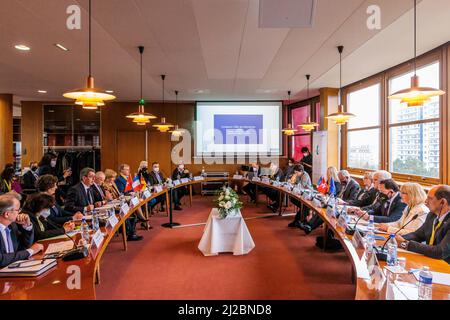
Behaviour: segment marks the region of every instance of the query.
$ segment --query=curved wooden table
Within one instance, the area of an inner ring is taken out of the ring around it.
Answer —
[[[141,200],[138,206],[131,208],[127,215],[120,219],[118,224],[113,228],[102,228],[102,231],[106,234],[100,248],[91,248],[89,256],[81,260],[69,262],[58,261],[57,267],[36,278],[0,278],[0,299],[12,299],[17,300],[21,299],[44,300],[63,299],[67,300],[84,299],[95,299],[95,285],[100,281],[100,264],[101,258],[107,246],[121,227],[125,233],[125,226],[124,221],[139,208],[145,206],[150,200],[164,194],[168,197],[168,191],[166,189],[145,200]],[[362,254],[361,250],[355,250],[350,238],[338,224],[336,219],[328,217],[325,209],[315,207],[312,202],[306,200],[282,187],[278,187],[260,182],[251,182],[260,187],[270,188],[280,191],[280,197],[285,196],[297,199],[306,206],[321,216],[325,223],[325,236],[328,229],[333,231],[341,243],[352,264],[353,275],[356,287],[355,299],[385,299],[385,291],[375,289],[369,281],[362,278],[364,268],[367,268],[364,261],[360,258]],[[398,255],[406,258],[406,264],[407,268],[419,269],[423,266],[429,266],[431,271],[450,273],[450,265],[442,260],[436,260],[421,255],[400,251]],[[190,204],[192,205],[192,189],[193,185],[206,181],[237,182],[250,182],[244,179],[220,178],[208,178],[198,181],[191,181],[177,185],[173,188],[189,187]],[[450,287],[433,284],[433,299],[441,300],[450,299]],[[406,280],[412,283],[416,281],[413,275],[408,275]],[[74,270],[79,271],[79,283],[75,279]],[[34,257],[38,260],[43,255]],[[124,239],[124,248],[126,251],[126,243]],[[385,265],[382,261],[381,268]]]

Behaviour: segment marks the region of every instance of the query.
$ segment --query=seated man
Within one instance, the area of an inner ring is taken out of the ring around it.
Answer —
[[[150,177],[150,182],[152,186],[159,185],[163,185],[165,181],[164,175],[163,174],[160,170],[160,166],[158,162],[154,162],[152,165],[152,170],[149,175]],[[161,202],[161,206],[160,210],[161,212],[165,211],[164,205],[165,205],[166,196],[164,194],[157,197],[155,205]]]
[[[106,176],[105,175],[102,171],[98,171],[95,175],[94,181],[92,186],[91,187],[94,200],[94,202],[98,207],[106,204],[107,202],[112,200],[112,195],[108,192],[103,190],[103,184],[105,180]]]
[[[379,189],[380,189],[380,182],[384,180],[392,179],[392,175],[388,172],[384,170],[379,170],[374,173],[373,179],[374,187],[377,191],[377,194],[373,203],[367,206],[361,208],[361,210],[367,212],[367,214],[372,215],[376,212],[381,212],[381,208],[384,204],[385,199],[382,195]],[[350,210],[351,213],[354,210]]]
[[[243,187],[243,191],[248,195],[253,203],[256,203],[256,186],[253,182],[249,182]],[[251,166],[251,170],[247,173],[247,177],[246,178],[250,181],[255,177],[260,177],[261,173],[261,169],[258,163],[252,163]]]
[[[398,235],[396,237],[399,247],[409,251],[418,253],[436,259],[442,259],[450,264],[450,190],[450,186],[434,186],[428,193],[426,204],[430,210],[425,222],[421,227],[414,232],[402,236]]]
[[[285,171],[285,177],[284,177],[287,182],[294,174],[294,171],[295,163],[294,159],[290,158],[288,160],[288,165]]]
[[[68,192],[67,197],[65,204],[65,209],[69,212],[74,214],[77,212],[81,212],[84,214],[90,213],[94,208],[94,198],[91,187],[93,184],[95,176],[95,171],[91,168],[83,168],[80,173],[80,183],[70,188]]]
[[[350,173],[346,170],[341,170],[338,174],[339,179],[341,183],[341,189],[337,197],[345,202],[354,201],[357,197],[360,190],[360,187],[358,183],[352,178],[351,179]]]
[[[294,174],[290,180],[291,184],[297,185],[302,189],[306,189],[313,190],[311,179],[308,174],[304,169],[303,165],[296,165],[294,168]],[[289,223],[288,227],[300,227],[300,224],[302,216],[305,217],[309,214],[310,210],[307,206],[302,206],[301,201],[295,198],[291,198],[291,202],[298,208],[299,208],[293,222]]]
[[[356,210],[356,214],[359,216],[365,215],[361,218],[368,221],[370,215],[374,215],[374,223],[388,223],[397,221],[401,218],[406,205],[401,199],[399,186],[391,179],[387,179],[389,180],[384,180],[379,183],[379,189],[380,193],[379,197],[382,201],[382,205],[376,210],[369,212],[361,210]]]
[[[347,204],[351,206],[359,207],[363,207],[371,205],[374,202],[378,192],[374,185],[373,180],[374,182],[374,174],[371,172],[366,172],[363,178],[363,182],[364,188],[361,188],[356,198],[356,199],[348,201]]]
[[[274,212],[277,212],[281,204],[279,203],[280,199],[280,195],[279,191],[276,190],[271,188],[265,187],[266,188],[262,188],[262,192],[266,194],[272,202],[268,207],[270,209]],[[283,171],[279,168],[277,164],[272,162],[270,166],[271,175],[268,178],[274,181],[283,181],[284,176]]]
[[[77,212],[74,214],[64,209],[55,202],[53,207],[50,210],[50,215],[47,219],[53,223],[57,225],[62,226],[67,222],[76,219],[80,220],[84,216],[81,212]],[[52,175],[43,175],[37,180],[36,184],[38,192],[46,194],[55,197],[55,194],[58,187],[58,178]]]
[[[6,194],[0,196],[0,268],[5,267],[17,261],[26,260],[43,250],[43,245],[38,243],[33,244],[34,239],[33,228],[29,216],[25,214],[20,214],[20,195],[16,194]]]
[[[26,190],[35,190],[36,188],[36,182],[39,177],[38,173],[37,175],[38,163],[34,161],[30,163],[30,170],[25,173],[22,178],[23,184],[23,189]]]
[[[180,187],[174,190],[173,195],[173,200],[175,205],[174,208],[176,210],[182,210],[181,204],[181,200],[184,196],[189,194],[189,192],[188,187],[184,186],[186,187]],[[185,167],[183,163],[179,163],[177,167],[173,172],[172,175],[172,181],[184,179],[185,178],[189,178],[189,170],[185,169]]]

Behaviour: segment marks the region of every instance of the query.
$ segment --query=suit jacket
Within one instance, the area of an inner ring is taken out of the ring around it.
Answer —
[[[282,168],[278,168],[276,173],[269,176],[270,179],[272,180],[276,180],[278,179],[279,181],[283,181],[284,175],[282,170],[280,169]]]
[[[430,246],[429,244],[435,219],[437,214],[429,213],[424,224],[418,229],[415,232],[404,235],[403,238],[409,241],[407,248],[407,250],[421,254],[432,258],[445,260],[446,262],[450,264],[450,214],[447,214],[440,228],[436,231],[434,245]]]
[[[28,213],[29,216],[33,226],[34,238],[35,242],[40,240],[47,239],[52,237],[59,236],[65,234],[65,232],[64,228],[54,226],[45,219],[41,217],[37,218],[35,214],[31,213]],[[42,230],[41,227],[38,221],[38,218],[43,226]]]
[[[101,188],[101,193],[100,191],[94,183],[91,187],[92,192],[94,200],[94,204],[96,202],[100,202],[105,200],[104,193],[103,189],[100,187],[98,188]],[[102,194],[103,192],[103,196]]]
[[[251,170],[247,172],[247,177],[250,181],[255,177],[260,177],[261,173],[261,167],[259,167],[257,173],[257,175],[255,175],[255,172],[254,172],[252,167]]]
[[[368,190],[364,189],[366,188],[361,188],[357,195],[356,199],[347,202],[350,206],[363,207],[371,205],[374,202],[377,195],[377,190],[373,187]]]
[[[36,188],[35,184],[37,179],[36,177],[31,170],[29,170],[24,174],[22,178],[23,182],[23,188],[26,189],[36,189]],[[36,174],[37,176],[37,173]]]
[[[402,217],[403,212],[407,205],[401,201],[401,197],[399,193],[398,193],[392,201],[390,205],[389,206],[389,201],[385,201],[381,207],[380,215],[375,215],[374,218],[374,222],[377,223],[387,223],[394,222],[398,220]]]
[[[287,166],[286,170],[285,171],[285,179],[286,181],[292,177],[294,173],[294,168],[296,167],[292,166]]]
[[[374,202],[369,205],[365,206],[361,208],[362,210],[367,212],[370,215],[379,215],[381,212],[381,208],[384,204],[385,200],[380,196],[380,193],[377,189]]]
[[[173,172],[172,175],[172,180],[177,180],[179,174],[180,178],[178,179],[188,178],[189,178],[189,173],[185,173],[184,170],[181,172],[180,173],[177,167]]]
[[[354,179],[350,178],[345,186],[341,184],[341,188],[345,188],[341,197],[343,201],[352,201],[356,199],[360,190],[360,186]]]
[[[51,214],[50,215],[47,219],[51,222],[57,225],[61,225],[61,226],[65,223],[69,221],[72,221],[73,217],[73,213],[69,212],[61,207],[57,204],[56,203],[54,207],[50,209]]]
[[[20,260],[24,260],[28,259],[30,254],[26,250],[33,244],[34,240],[34,236],[33,229],[31,231],[27,231],[20,225],[15,224],[17,223],[13,223],[8,227],[11,231],[11,238],[14,251],[13,253],[7,253],[6,245],[7,245],[4,241],[2,236],[0,236],[0,267],[2,268],[7,266],[10,264]]]
[[[127,182],[126,178],[121,175],[120,175],[116,178],[115,183],[119,192],[120,193],[124,193],[125,187],[126,189]]]
[[[164,183],[165,179],[163,173],[160,171],[159,173],[155,173],[154,171],[149,172],[150,180],[151,185],[158,185],[162,183]],[[160,177],[161,181],[161,183],[159,183],[157,176],[158,175]]]
[[[90,204],[93,204],[94,197],[93,197],[91,188],[87,190],[90,192],[92,201],[89,200],[88,194],[85,190],[84,185],[80,182],[74,186],[69,189],[66,200],[65,205],[65,210],[72,213],[80,212],[84,213],[84,208]]]

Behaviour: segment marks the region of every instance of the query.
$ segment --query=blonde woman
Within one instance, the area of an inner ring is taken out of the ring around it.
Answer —
[[[338,175],[338,171],[336,167],[335,167],[332,166],[327,169],[327,178],[328,192],[330,189],[330,184],[331,178],[333,179],[335,187],[335,195],[339,194],[341,189],[341,183]]]
[[[120,193],[115,183],[116,177],[117,179],[117,174],[114,170],[110,169],[106,169],[104,173],[105,173],[105,180],[102,186],[105,192],[109,192],[112,196],[114,200],[115,199],[119,198],[120,194]]]
[[[407,225],[404,229],[399,232],[399,235],[407,234],[416,231],[424,223],[429,212],[429,208],[424,204],[427,197],[425,192],[421,186],[417,183],[406,183],[400,188],[401,198],[403,203],[407,204],[402,216],[399,221],[385,224],[380,224],[376,227],[382,231],[388,232],[390,234],[396,233],[402,227],[412,220],[416,213],[419,217]]]

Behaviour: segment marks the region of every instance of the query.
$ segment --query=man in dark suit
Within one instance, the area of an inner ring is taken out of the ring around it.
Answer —
[[[341,170],[338,174],[339,179],[341,183],[341,189],[338,195],[338,199],[339,198],[346,202],[355,200],[359,192],[360,188],[359,184],[352,178],[351,179],[350,173],[346,170]]]
[[[104,205],[109,201],[112,200],[112,196],[109,192],[105,192],[102,187],[106,177],[104,173],[100,171],[95,174],[94,182],[92,186],[91,187],[94,200],[94,205],[98,207]]]
[[[402,236],[398,235],[397,240],[399,247],[409,251],[418,253],[436,259],[442,259],[450,264],[450,186],[434,186],[428,193],[426,204],[430,210],[425,222],[421,227],[414,232]]]
[[[91,212],[94,208],[94,198],[91,187],[93,185],[95,177],[95,171],[91,168],[83,168],[80,173],[80,183],[77,184],[69,189],[66,200],[65,205],[65,209],[70,212],[74,213],[81,212],[85,214]]]
[[[279,191],[275,190],[271,188],[263,188],[262,192],[264,192],[269,198],[272,202],[268,207],[270,209],[274,212],[277,212],[280,205],[279,201],[280,195]],[[269,179],[273,181],[283,181],[284,176],[283,172],[276,163],[271,163],[270,168],[271,175],[270,173],[269,178]]]
[[[189,194],[189,191],[187,187],[179,187],[173,191],[173,200],[175,205],[174,208],[176,210],[182,210],[181,204],[181,200],[184,196]],[[180,163],[175,169],[172,174],[172,179],[173,181],[182,179],[187,178],[189,178],[189,170],[186,169],[183,163]]]
[[[358,207],[363,207],[371,205],[374,202],[376,197],[377,197],[378,191],[374,186],[373,179],[374,174],[371,172],[365,172],[363,180],[364,188],[361,188],[355,200],[347,201],[348,205]]]
[[[251,165],[251,169],[247,174],[247,178],[250,182],[247,184],[242,188],[245,192],[250,198],[253,203],[256,203],[256,186],[255,184],[251,182],[254,177],[258,178],[261,174],[261,169],[258,163],[252,163]]]
[[[155,186],[156,185],[163,185],[165,181],[164,175],[163,174],[160,170],[160,166],[158,162],[154,162],[152,165],[152,171],[149,173],[151,185]],[[161,206],[160,210],[161,212],[165,211],[164,204],[165,206],[165,195],[161,195],[156,198],[156,201],[155,205],[161,202]]]
[[[39,177],[38,173],[37,175],[38,163],[36,162],[31,162],[30,165],[30,170],[25,173],[22,178],[23,184],[23,189],[26,190],[36,190],[36,182]]]
[[[32,256],[43,250],[43,245],[37,243],[33,244],[34,239],[33,228],[28,215],[24,214],[20,214],[20,196],[16,194],[7,194],[0,196],[0,268],[5,267],[17,261],[29,259]]]

